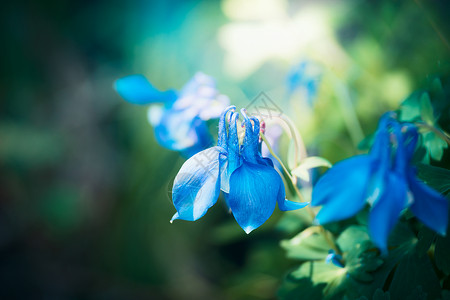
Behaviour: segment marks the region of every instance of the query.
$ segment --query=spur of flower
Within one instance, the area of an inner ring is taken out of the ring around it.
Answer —
[[[387,250],[387,242],[388,236],[404,209],[409,208],[416,217],[427,226],[440,234],[445,236],[448,220],[448,202],[446,198],[425,184],[416,177],[416,170],[411,163],[418,138],[417,128],[411,124],[400,124],[395,118],[395,113],[387,113],[380,120],[374,143],[369,154],[355,156],[338,163],[324,174],[314,187],[312,197],[312,206],[323,206],[316,217],[317,222],[322,224],[347,218],[353,216],[364,207],[367,202],[371,206],[368,225],[372,241],[385,254]]]
[[[189,157],[200,151],[205,149],[213,143],[213,139],[209,132],[206,121],[218,118],[225,107],[229,106],[229,98],[218,93],[215,80],[211,77],[199,72],[179,91],[172,90],[160,91],[153,86],[143,75],[130,75],[117,80],[114,86],[115,90],[126,100],[130,103],[144,105],[151,104],[148,111],[148,118],[155,131],[155,136],[160,145],[171,150],[180,151],[184,156]]]
[[[242,144],[239,143],[238,130],[239,113],[235,112],[235,106],[231,106],[224,110],[219,120],[218,141],[217,145],[202,151],[193,156],[184,163],[174,180],[173,189],[173,202],[177,211],[171,221],[178,219],[194,221],[202,217],[217,201],[221,190],[224,192],[225,200],[231,212],[243,230],[248,233],[262,225],[272,214],[277,203],[280,210],[284,211],[293,210],[305,207],[308,203],[299,203],[286,200],[284,184],[281,177],[274,168],[271,160],[261,156],[260,121],[255,117],[247,116],[245,109],[240,110],[243,116],[242,126],[246,129]]]

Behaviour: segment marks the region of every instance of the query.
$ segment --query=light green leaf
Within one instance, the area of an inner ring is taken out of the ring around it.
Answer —
[[[307,262],[303,264],[296,270],[291,273],[292,276],[299,279],[302,278],[310,278],[312,282],[316,285],[326,283],[326,287],[324,288],[323,293],[325,297],[330,297],[344,291],[345,287],[344,283],[346,278],[346,269],[338,267],[333,264],[327,263],[323,261],[317,262]]]
[[[433,112],[433,107],[432,107],[430,98],[428,93],[426,92],[425,92],[421,95],[420,100],[420,109],[421,117],[423,121],[431,126],[434,124],[435,120]]]
[[[341,234],[337,240],[337,244],[341,250],[343,252],[347,252],[353,249],[358,245],[365,241],[370,240],[370,238],[366,228],[367,227],[363,226],[354,225],[349,227]]]
[[[293,238],[289,240],[285,240],[281,241],[281,247],[287,251],[287,257],[295,259],[304,260],[324,260],[328,254],[330,247],[327,242],[323,235],[319,232],[319,227],[313,226],[303,231],[299,234]],[[331,240],[332,238],[331,234],[327,232]]]
[[[293,171],[292,169],[292,174],[305,181],[309,181],[310,179],[309,173],[308,170],[314,168],[320,167],[324,167],[331,168],[332,164],[327,160],[321,157],[313,156],[306,158],[302,160],[299,166],[297,166]]]
[[[427,150],[427,154],[433,159],[438,161],[442,158],[444,151],[448,146],[449,145],[434,132],[430,131],[431,132],[427,132],[423,133],[423,143]]]
[[[412,93],[407,99],[402,102],[400,109],[400,121],[404,122],[407,121],[417,121],[420,117],[421,114],[420,109],[420,104],[419,100],[423,92],[419,91],[415,91],[417,92]]]

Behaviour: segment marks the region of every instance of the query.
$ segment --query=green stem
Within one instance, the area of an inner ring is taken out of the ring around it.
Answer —
[[[343,118],[348,131],[353,142],[356,147],[360,141],[364,139],[364,134],[361,126],[359,122],[353,105],[348,87],[337,77],[330,72],[333,83],[335,92],[343,114]]]
[[[297,187],[294,180],[293,179],[293,175],[291,175],[285,166],[280,158],[276,155],[267,139],[264,134],[260,133],[260,135],[267,147],[272,156],[279,162],[283,170],[284,171],[291,182],[294,189],[301,202],[306,202],[303,196]],[[340,254],[340,252],[333,241],[330,238],[327,233],[327,232],[323,226],[319,225],[320,231],[323,236],[330,247],[332,249],[338,254]],[[314,221],[315,218],[315,214],[311,207],[307,206],[306,209]]]
[[[267,139],[264,134],[260,133],[260,135],[262,139],[263,140],[272,156],[279,162],[283,170],[291,182],[294,189],[301,202],[306,202],[303,196],[298,189],[293,178],[293,177],[287,169],[280,158],[276,155]],[[308,206],[307,205],[307,209],[313,219],[315,218],[315,214],[313,210]]]

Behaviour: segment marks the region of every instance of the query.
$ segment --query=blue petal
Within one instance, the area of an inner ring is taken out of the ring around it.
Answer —
[[[369,230],[373,243],[381,250],[383,254],[387,254],[387,242],[389,234],[392,229],[397,222],[401,212],[406,207],[407,201],[407,186],[404,178],[393,172],[388,172],[386,175],[385,189],[379,200],[375,203],[370,212],[369,221]]]
[[[121,78],[115,81],[114,85],[114,89],[127,101],[134,104],[146,104],[158,102],[170,102],[174,101],[177,97],[175,91],[171,90],[166,91],[162,92],[153,87],[151,84],[143,75],[138,74],[136,75],[132,75]]]
[[[448,200],[436,191],[418,180],[411,169],[408,173],[408,180],[410,191],[413,193],[414,201],[410,207],[415,216],[426,225],[442,235],[445,235],[448,221]]]
[[[232,112],[230,115],[229,130],[226,142],[226,148],[228,151],[228,164],[226,170],[222,173],[221,188],[225,193],[229,193],[230,187],[230,179],[231,175],[241,164],[241,158],[239,150],[239,140],[237,130],[237,120],[239,117],[239,113]]]
[[[299,202],[295,202],[285,199],[281,200],[278,200],[278,206],[281,211],[288,211],[300,209],[305,207],[310,203],[306,202],[302,202],[304,203]]]
[[[259,147],[259,143],[260,123],[257,118],[249,118],[246,113],[245,109],[241,109],[241,113],[244,115],[245,133],[242,148],[242,155],[243,159],[247,161],[255,164],[259,162],[260,154],[258,149]],[[252,122],[253,119],[253,124]]]
[[[186,156],[189,157],[196,153],[209,147],[212,145],[213,141],[206,122],[197,117],[194,118],[186,117],[183,111],[166,110],[159,124],[154,128],[155,132],[155,137],[159,144],[168,149],[178,151],[185,152]]]
[[[216,203],[220,192],[220,185],[219,174],[223,163],[220,159],[220,155],[224,150],[220,147],[216,146],[205,150],[198,153],[186,161],[181,168],[175,179],[173,187],[173,202],[177,212],[173,217],[171,221],[177,219],[181,219],[190,221],[194,221],[202,217],[210,207]]]
[[[367,195],[366,193],[370,178],[372,167],[372,161],[369,155],[360,155],[345,160],[336,164],[321,177],[313,189],[311,205],[315,206],[324,205],[316,217],[316,221],[322,224],[347,218],[353,216],[364,207]]]
[[[278,194],[277,199],[278,206],[281,211],[288,211],[300,209],[305,207],[309,204],[308,202],[304,203],[290,201],[286,199],[285,189],[284,184],[281,178],[278,175],[278,178],[280,186]],[[270,166],[273,167],[273,166],[274,165]]]
[[[236,220],[244,231],[248,233],[262,225],[272,214],[276,204],[280,186],[279,182],[280,178],[278,173],[271,167],[263,165],[254,164],[244,161],[241,166],[232,173],[230,180],[230,192],[228,196],[228,203]]]

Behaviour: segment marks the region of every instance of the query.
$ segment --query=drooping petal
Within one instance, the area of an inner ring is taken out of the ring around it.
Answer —
[[[416,217],[427,226],[442,235],[445,235],[448,222],[448,200],[436,191],[417,179],[412,169],[408,173],[408,180],[410,191],[412,192],[414,200],[410,208]]]
[[[254,164],[244,161],[240,167],[233,172],[230,178],[230,192],[228,196],[228,203],[236,220],[244,231],[248,233],[262,225],[272,214],[276,204],[280,186],[279,183],[279,174],[273,168],[264,165]]]
[[[311,205],[316,206],[324,205],[316,217],[316,221],[322,224],[347,218],[353,216],[364,207],[367,195],[366,193],[369,182],[372,169],[372,161],[369,155],[359,155],[340,162],[335,165],[324,174],[319,180],[313,189]]]
[[[282,211],[288,211],[300,209],[305,207],[310,203],[308,202],[294,202],[286,199],[286,196],[284,184],[281,178],[282,177],[278,177],[280,186],[278,194],[277,199],[278,208]]]
[[[216,203],[220,192],[220,181],[219,176],[221,167],[223,163],[221,159],[221,154],[224,150],[220,147],[216,146],[205,150],[198,153],[186,161],[181,168],[174,181],[173,190],[173,202],[177,212],[173,217],[171,221],[177,219],[181,219],[190,221],[194,221],[202,217],[210,207]]]
[[[114,89],[127,101],[134,104],[138,104],[142,105],[151,103],[155,103],[159,102],[164,103],[171,102],[177,99],[177,95],[174,90],[170,90],[162,92],[153,87],[149,81],[142,75],[136,74],[137,75],[132,75],[121,78],[115,81],[114,85]]]
[[[295,202],[286,199],[278,201],[278,206],[281,211],[288,211],[300,209],[305,207],[310,203],[306,202]]]
[[[370,212],[369,221],[369,230],[372,240],[377,247],[381,250],[383,254],[387,254],[387,241],[390,232],[397,222],[401,212],[406,207],[407,201],[407,185],[404,177],[392,172],[386,173],[385,189],[379,200],[374,204]]]

